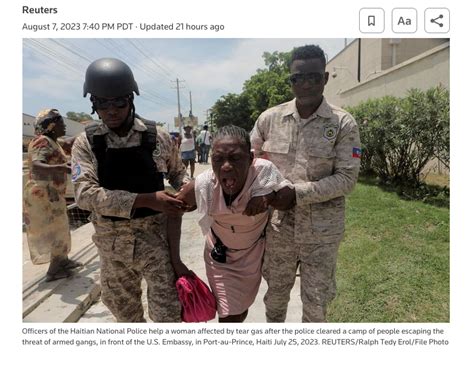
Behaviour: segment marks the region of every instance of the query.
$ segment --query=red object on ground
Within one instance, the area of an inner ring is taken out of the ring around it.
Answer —
[[[215,318],[216,312],[216,301],[214,296],[208,286],[198,277],[196,275],[192,276],[182,276],[177,280],[176,285],[179,299],[182,305],[182,312],[181,316],[183,321],[188,323],[193,322],[206,322]]]

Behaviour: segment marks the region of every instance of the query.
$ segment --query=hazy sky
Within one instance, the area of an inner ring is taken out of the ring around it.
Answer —
[[[69,111],[91,113],[90,101],[82,96],[82,91],[85,71],[90,62],[101,57],[112,57],[121,59],[131,67],[140,90],[140,96],[135,98],[136,111],[146,118],[167,123],[171,130],[175,130],[173,119],[178,113],[177,101],[176,78],[180,79],[181,113],[185,116],[189,115],[190,107],[190,90],[192,94],[192,109],[202,125],[206,118],[206,110],[212,107],[218,98],[229,93],[240,93],[244,82],[260,68],[265,67],[262,56],[265,51],[290,51],[293,47],[308,44],[319,44],[325,51],[330,59],[344,47],[344,39],[221,39],[217,38],[205,39],[121,39],[117,38],[97,39],[23,39],[23,112],[35,116],[42,108],[55,107],[64,115]]]

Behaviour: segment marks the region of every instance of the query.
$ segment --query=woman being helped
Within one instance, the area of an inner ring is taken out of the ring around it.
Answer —
[[[188,125],[184,127],[184,135],[181,141],[180,150],[181,148],[181,158],[187,170],[189,164],[190,166],[190,175],[192,180],[194,178],[195,164],[195,140],[194,136],[192,132],[192,126]]]
[[[64,121],[57,109],[46,109],[39,113],[35,122],[35,132],[36,136],[30,143],[28,149],[28,156],[29,178],[24,188],[24,209],[27,237],[31,259],[34,264],[41,264],[50,261],[45,281],[52,281],[72,275],[71,269],[81,266],[81,264],[67,258],[71,248],[71,241],[65,196],[67,180],[67,174],[71,169],[67,162],[67,158],[57,139],[65,135],[66,129]]]
[[[261,272],[265,241],[265,229],[269,216],[268,207],[276,197],[275,192],[286,186],[290,186],[289,182],[283,178],[272,162],[261,159],[253,159],[253,154],[250,150],[250,141],[248,133],[240,127],[229,125],[220,129],[214,138],[214,151],[211,159],[212,169],[202,173],[195,180],[184,187],[177,196],[189,205],[197,205],[198,212],[205,214],[199,222],[206,238],[204,253],[207,277],[218,304],[219,322],[243,322],[247,316],[249,307],[255,300],[261,280]]]

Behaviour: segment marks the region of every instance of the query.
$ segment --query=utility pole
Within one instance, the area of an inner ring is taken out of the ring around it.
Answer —
[[[182,133],[182,123],[183,125],[182,119],[182,115],[180,109],[180,84],[178,83],[185,81],[183,80],[179,80],[177,77],[176,79],[177,98],[178,104],[178,120],[179,130],[180,136]]]
[[[189,92],[190,108],[189,116],[191,117],[193,116],[192,111],[192,94],[190,90]]]

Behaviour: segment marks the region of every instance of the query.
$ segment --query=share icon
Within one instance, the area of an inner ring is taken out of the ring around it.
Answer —
[[[442,23],[438,22],[438,20],[443,19],[443,15],[441,13],[438,17],[430,19],[431,23],[435,23],[436,24],[440,27],[442,27],[445,25]]]

